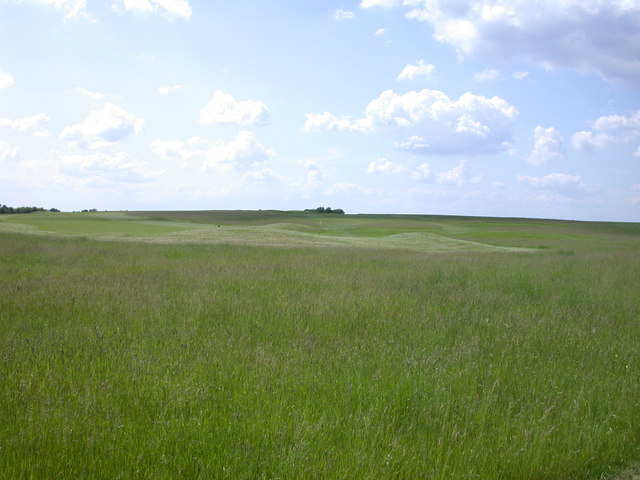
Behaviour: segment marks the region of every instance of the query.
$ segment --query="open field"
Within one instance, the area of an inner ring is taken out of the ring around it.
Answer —
[[[133,212],[125,213],[6,215],[0,224],[0,478],[76,478],[383,479],[635,479],[640,472],[640,225],[532,220],[420,216],[330,215],[272,212]]]
[[[194,212],[150,212],[42,213],[23,215],[0,215],[0,231],[66,236],[75,236],[103,240],[126,240],[159,243],[225,244],[286,247],[353,247],[371,249],[407,249],[432,253],[450,251],[532,251],[555,248],[571,254],[576,246],[584,250],[604,250],[633,248],[640,232],[640,224],[589,222],[573,222],[550,220],[511,219],[414,215],[336,215],[299,212],[259,211],[198,211]]]

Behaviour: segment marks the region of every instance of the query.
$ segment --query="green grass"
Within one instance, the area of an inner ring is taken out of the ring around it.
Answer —
[[[176,222],[162,222],[128,216],[123,213],[54,213],[44,212],[39,213],[20,215],[3,215],[0,219],[0,229],[32,232],[90,236],[154,236],[192,229],[194,225]]]
[[[42,213],[7,217],[0,220],[0,230],[69,236],[78,235],[96,239],[114,239],[164,243],[232,244],[285,247],[346,247],[396,249],[400,248],[423,251],[478,250],[511,250],[515,248],[480,243],[442,234],[425,218],[398,221],[387,219],[383,222],[384,226],[374,233],[368,231],[370,219],[356,216],[310,214],[301,212],[139,212],[134,214],[114,213]],[[383,217],[376,218],[378,224]]]
[[[210,242],[221,217],[214,212],[146,213],[126,217],[22,216],[40,235],[0,231],[0,478],[203,478],[287,478],[571,479],[634,478],[640,456],[640,300],[640,233],[633,226],[568,222],[421,217],[345,216],[341,218],[272,212],[267,222],[257,212],[228,214],[220,228],[236,235],[311,236],[310,242],[333,237],[373,243],[323,247],[266,247],[242,241]],[[501,249],[426,248],[427,235],[439,236],[438,243],[471,238],[500,246],[547,245],[533,252]],[[394,247],[393,235],[413,233],[419,233],[420,248]],[[129,241],[95,241],[106,233]],[[379,230],[369,237],[366,230],[377,222]],[[191,242],[173,241],[182,231]]]
[[[54,213],[42,212],[26,215],[5,215],[0,217],[0,231],[26,232],[49,235],[76,236],[106,240],[118,239],[159,243],[236,244],[241,245],[295,247],[346,247],[396,249],[400,248],[426,252],[463,250],[488,251],[528,251],[552,248],[573,254],[575,244],[583,250],[600,251],[633,249],[640,232],[638,224],[541,220],[411,215],[334,215],[299,212],[264,211],[196,211],[192,212],[111,212],[89,213]]]

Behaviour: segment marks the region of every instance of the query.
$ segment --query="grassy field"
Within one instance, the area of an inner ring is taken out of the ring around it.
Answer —
[[[324,479],[635,479],[640,473],[640,224],[423,216],[330,215],[274,212],[134,212],[6,215],[0,222],[0,479],[54,478],[113,479],[137,478]]]

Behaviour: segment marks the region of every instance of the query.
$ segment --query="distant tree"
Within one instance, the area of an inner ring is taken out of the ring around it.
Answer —
[[[343,209],[337,208],[339,209],[333,209],[330,207],[318,207],[315,209],[307,209],[303,210],[306,212],[315,213],[340,214],[344,214],[345,213]]]
[[[19,214],[30,213],[40,211],[44,211],[44,208],[40,207],[24,207],[26,206],[21,207],[17,207],[17,208],[9,206],[3,204],[0,207],[0,214]]]

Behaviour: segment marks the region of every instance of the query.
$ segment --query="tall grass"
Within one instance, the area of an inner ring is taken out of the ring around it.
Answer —
[[[266,478],[595,479],[640,460],[640,307],[640,257],[637,250],[581,252],[578,245],[570,256],[554,250],[532,254],[498,253],[427,254],[407,251],[339,249],[285,249],[214,245],[149,245],[1,234],[0,239],[0,478],[219,478],[242,479]]]

